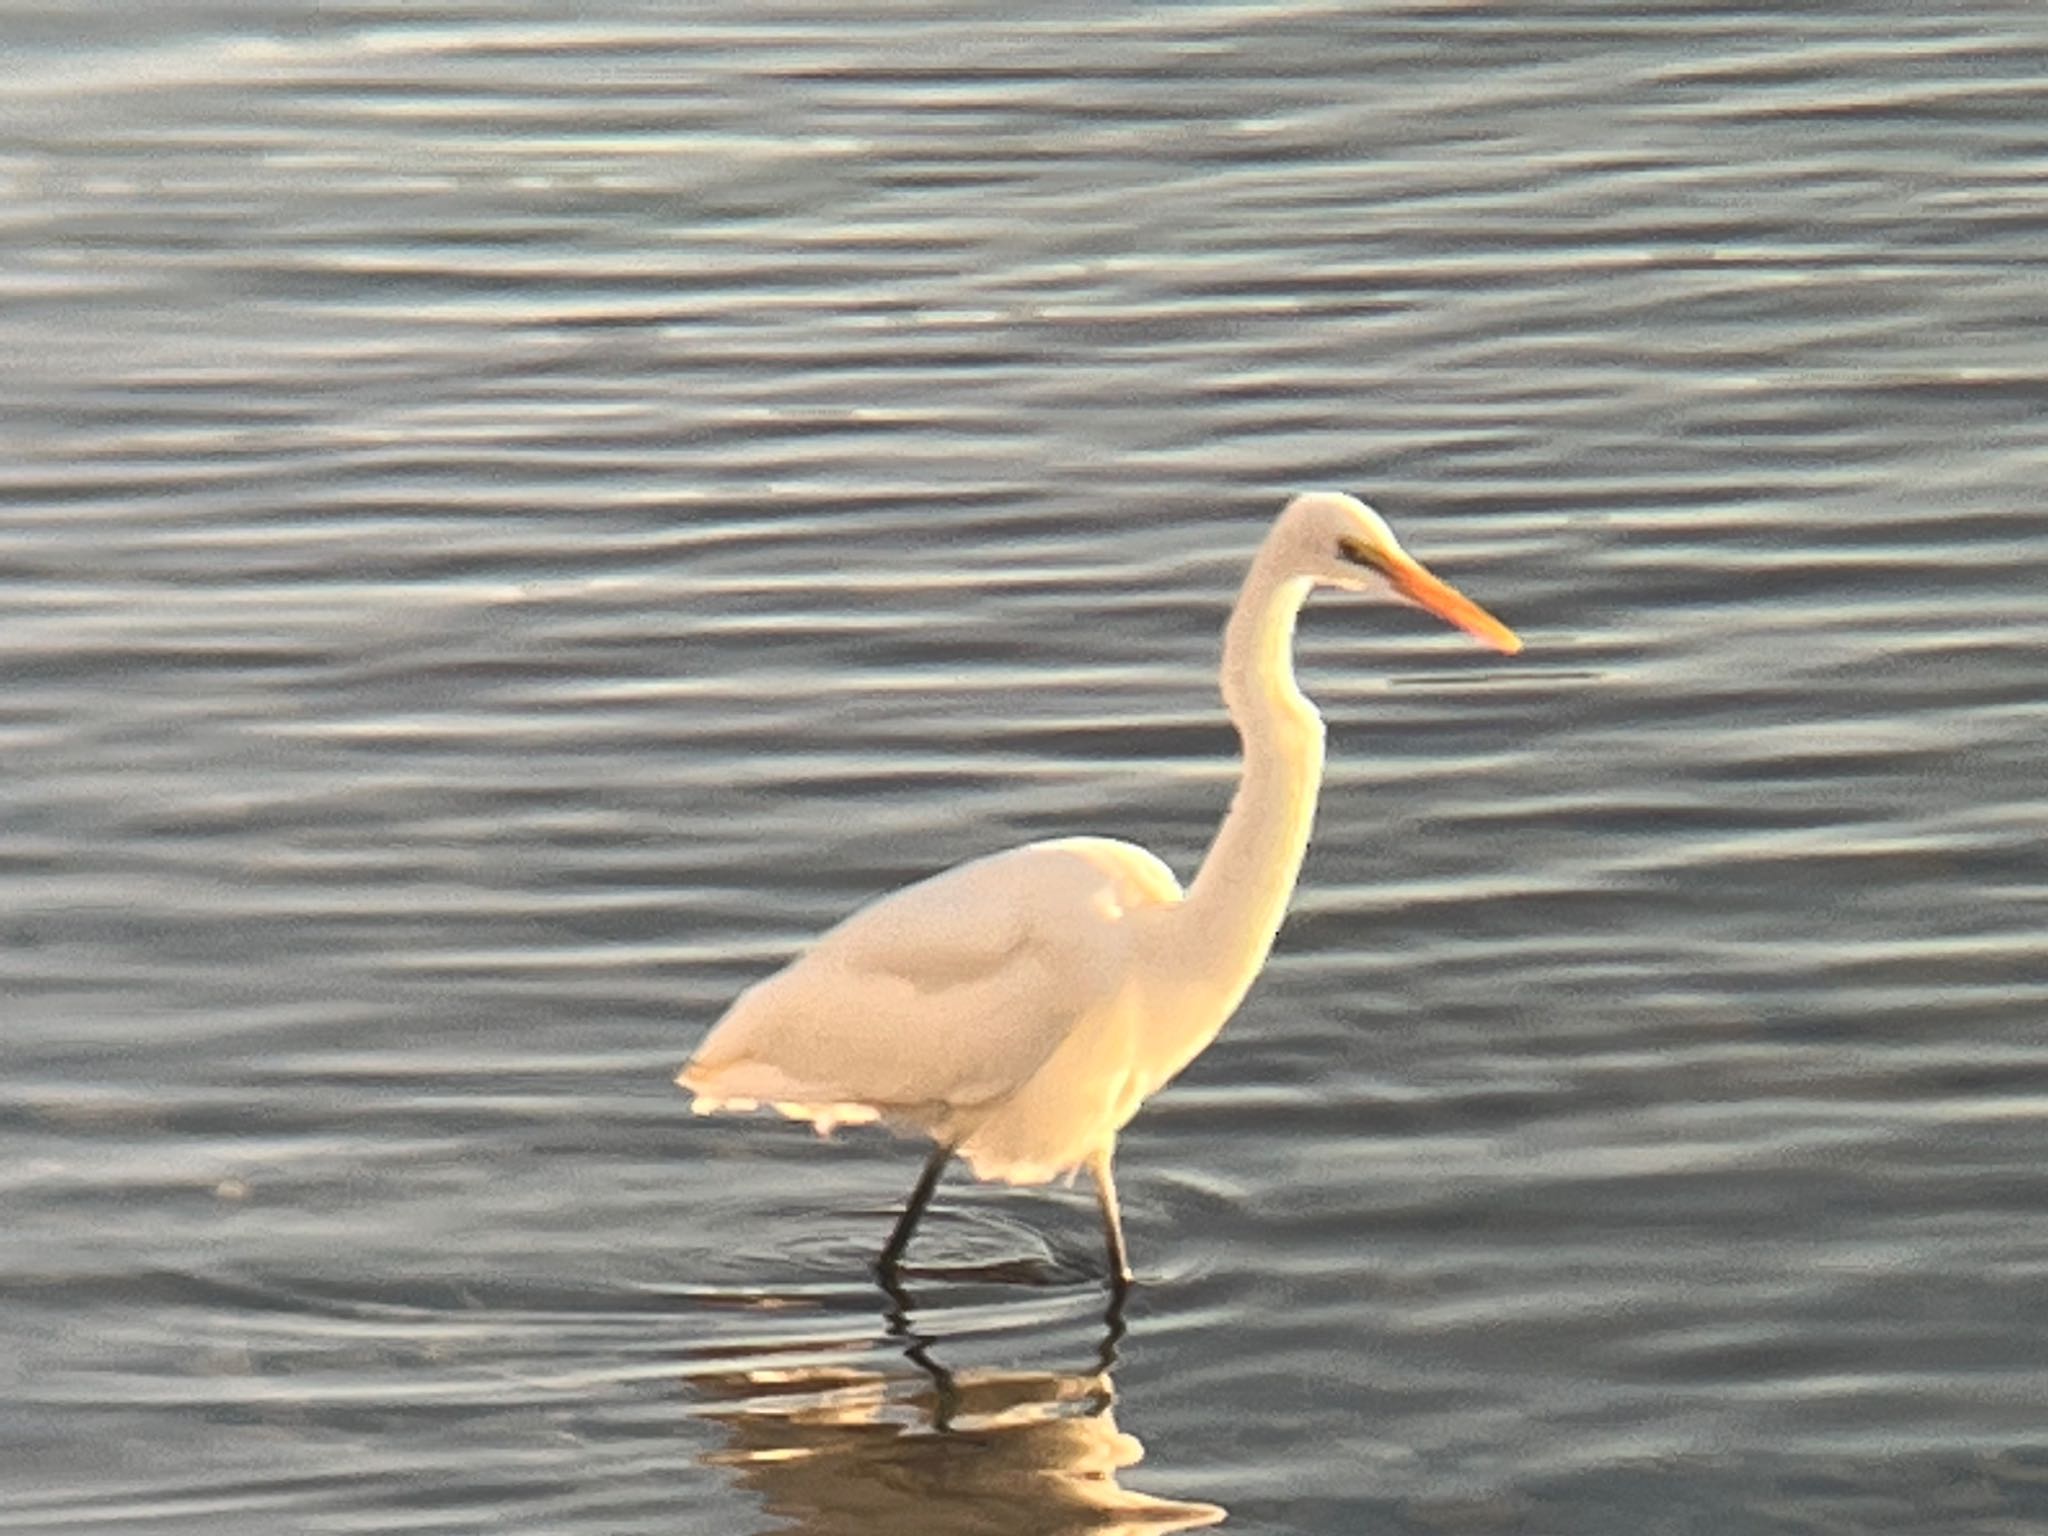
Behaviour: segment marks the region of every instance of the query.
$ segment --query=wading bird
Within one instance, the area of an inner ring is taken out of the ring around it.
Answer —
[[[1293,679],[1292,642],[1298,612],[1313,587],[1383,592],[1423,608],[1506,654],[1521,649],[1513,631],[1411,558],[1376,512],[1348,495],[1309,492],[1288,503],[1255,556],[1225,630],[1221,690],[1242,744],[1242,778],[1230,808],[1189,890],[1145,848],[1096,836],[1043,841],[978,859],[904,888],[847,917],[784,968],[743,991],[677,1076],[699,1113],[768,1107],[818,1127],[877,1121],[937,1143],[878,1262],[893,1273],[950,1157],[963,1157],[976,1178],[1028,1186],[1087,1168],[1097,1191],[1113,1278],[1119,1292],[1131,1279],[1111,1167],[1115,1137],[1146,1100],[1212,1042],[1263,967],[1305,855],[1323,767],[1323,722]]]

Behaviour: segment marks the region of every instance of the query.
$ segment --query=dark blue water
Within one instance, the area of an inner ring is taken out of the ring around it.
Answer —
[[[2034,6],[1587,10],[1528,7],[556,5],[0,6],[0,747],[0,1531],[1154,1531],[1214,1518],[1264,1532],[2016,1532],[2048,1523],[2048,967],[2043,964],[2048,390],[2048,19]],[[1396,609],[1330,598],[1307,615],[1300,669],[1330,722],[1331,775],[1293,920],[1236,1023],[1126,1134],[1120,1174],[1140,1286],[1119,1325],[1107,1317],[1090,1196],[945,1184],[900,1299],[866,1271],[921,1154],[880,1134],[692,1118],[669,1076],[731,996],[844,912],[901,882],[1020,840],[1077,831],[1133,837],[1189,873],[1230,794],[1233,742],[1213,689],[1218,632],[1244,562],[1286,494],[1348,488],[1529,641],[1509,663]]]

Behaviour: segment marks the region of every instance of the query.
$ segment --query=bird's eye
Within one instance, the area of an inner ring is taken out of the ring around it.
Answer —
[[[1338,550],[1339,558],[1350,563],[1381,572],[1385,572],[1385,563],[1377,551],[1361,540],[1347,536],[1339,539]]]

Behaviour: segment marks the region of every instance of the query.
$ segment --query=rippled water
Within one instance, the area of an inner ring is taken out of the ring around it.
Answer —
[[[2048,1523],[2048,971],[2042,963],[2048,422],[2048,19],[2033,5],[1702,8],[936,5],[0,6],[0,444],[0,903],[0,1530],[1028,1531],[1228,1525],[1265,1532],[2014,1532]],[[668,1076],[732,993],[857,902],[961,858],[1055,831],[1133,836],[1187,872],[1229,795],[1233,743],[1213,693],[1217,630],[1245,558],[1288,490],[1355,489],[1530,642],[1506,663],[1395,610],[1327,600],[1308,615],[1301,671],[1331,722],[1331,777],[1294,920],[1238,1021],[1125,1136],[1121,1179],[1140,1286],[1121,1324],[1107,1318],[1088,1194],[945,1185],[898,1298],[866,1271],[920,1155],[879,1135],[691,1118]]]

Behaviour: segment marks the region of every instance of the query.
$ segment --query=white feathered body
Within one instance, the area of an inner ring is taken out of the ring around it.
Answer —
[[[1115,1137],[1144,1101],[1206,1047],[1237,1007],[1268,957],[1308,845],[1323,764],[1323,724],[1293,680],[1294,621],[1312,587],[1391,591],[1511,655],[1521,642],[1506,626],[1409,557],[1376,513],[1349,496],[1311,492],[1291,500],[1253,560],[1225,631],[1221,690],[1244,753],[1237,793],[1187,893],[1154,855],[1125,842],[1086,837],[1039,843],[972,862],[902,890],[847,918],[786,967],[742,993],[678,1076],[699,1112],[768,1106],[819,1127],[872,1120],[933,1137],[985,1179],[1038,1184],[1086,1165],[1097,1185],[1113,1266],[1129,1280],[1110,1163]],[[895,1264],[945,1161],[931,1160],[881,1260]]]
[[[783,969],[742,992],[678,1077],[700,1113],[767,1106],[828,1131],[837,1124],[879,1120],[954,1146],[978,1177],[1028,1185],[1067,1174],[1109,1143],[1143,1101],[1195,1053],[1176,1050],[1165,1060],[1144,1026],[1161,1011],[1145,946],[1155,941],[1155,918],[1183,900],[1179,881],[1157,857],[1127,842],[1085,837],[1037,843],[976,860],[900,890],[844,920]]]

